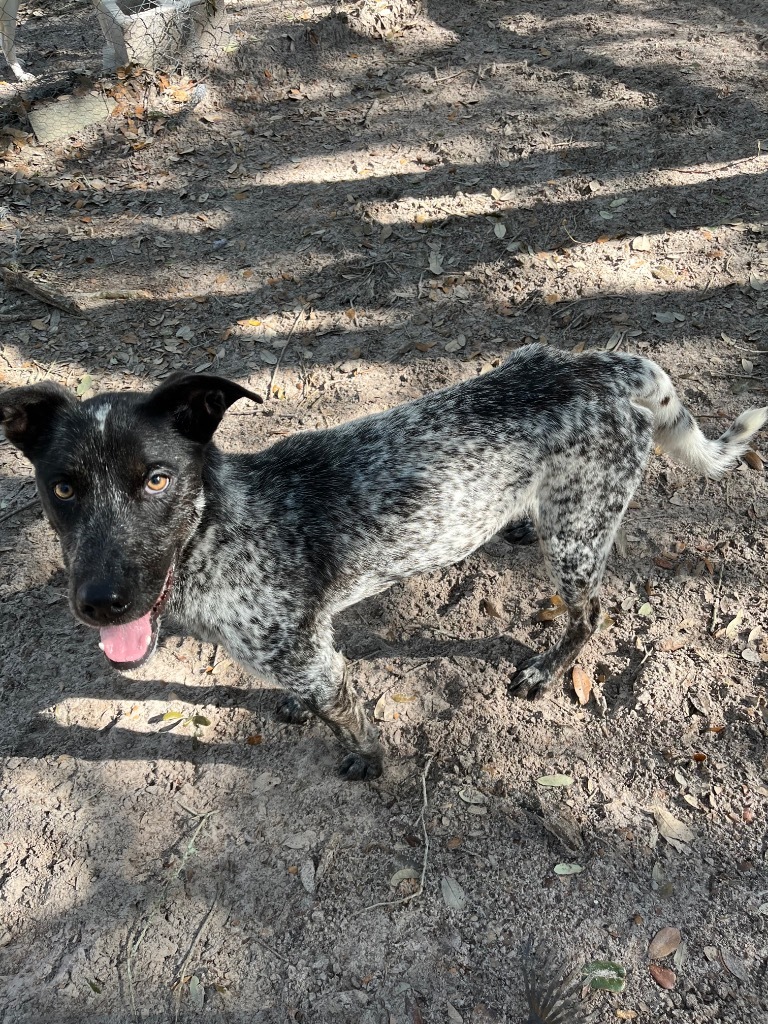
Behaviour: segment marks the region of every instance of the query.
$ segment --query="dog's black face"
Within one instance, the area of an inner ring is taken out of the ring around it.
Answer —
[[[100,396],[80,402],[58,385],[44,383],[0,393],[0,414],[6,435],[34,464],[38,490],[46,515],[59,536],[70,575],[70,604],[78,619],[101,630],[101,646],[110,662],[132,668],[146,660],[154,651],[160,614],[172,588],[175,561],[201,520],[204,508],[203,471],[205,449],[228,406],[242,396],[260,402],[261,398],[230,381],[207,375],[181,375],[166,382],[149,395],[126,393]]]

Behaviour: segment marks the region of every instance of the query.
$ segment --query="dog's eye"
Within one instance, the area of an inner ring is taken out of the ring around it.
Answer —
[[[53,492],[57,498],[63,501],[67,501],[73,498],[75,493],[74,488],[68,482],[57,482],[53,487]]]
[[[163,491],[169,486],[171,479],[167,474],[160,472],[153,472],[146,478],[145,485],[145,491],[152,493],[159,493]]]

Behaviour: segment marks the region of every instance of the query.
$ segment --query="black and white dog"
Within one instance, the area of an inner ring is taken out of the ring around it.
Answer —
[[[191,634],[223,645],[241,664],[285,688],[279,709],[283,720],[299,723],[316,714],[330,726],[346,750],[340,773],[348,779],[374,778],[382,771],[382,747],[345,673],[345,662],[334,646],[332,619],[337,612],[413,574],[460,561],[510,523],[530,517],[557,590],[570,612],[563,638],[519,668],[511,687],[520,694],[543,694],[575,658],[600,621],[599,585],[616,531],[646,464],[652,441],[694,471],[716,477],[735,464],[768,418],[768,409],[748,410],[717,440],[706,440],[664,371],[644,357],[603,353],[575,356],[536,345],[520,349],[494,371],[390,410],[327,430],[299,433],[257,454],[224,454],[210,442],[227,408],[241,397],[261,402],[260,396],[222,377],[187,374],[170,378],[150,393],[102,394],[81,402],[51,381],[0,393],[0,413],[7,438],[32,461],[43,509],[60,537],[70,575],[70,603],[77,618],[100,629],[103,652],[118,668],[138,666],[154,652],[161,616],[167,611]]]

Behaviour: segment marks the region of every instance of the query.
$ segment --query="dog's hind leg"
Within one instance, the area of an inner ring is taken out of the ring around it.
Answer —
[[[340,765],[340,774],[347,780],[364,780],[376,778],[382,773],[383,754],[378,731],[368,718],[362,705],[349,680],[343,656],[333,648],[331,631],[329,626],[314,635],[310,643],[305,646],[303,655],[292,654],[288,656],[275,674],[287,691],[278,698],[277,716],[283,721],[293,724],[302,724],[315,714],[328,725],[347,752]]]
[[[608,556],[626,507],[639,481],[644,459],[642,450],[627,459],[627,464],[607,475],[596,467],[592,473],[586,472],[577,479],[554,476],[556,482],[542,493],[540,511],[536,519],[541,548],[558,593],[568,608],[568,621],[564,636],[548,650],[534,656],[521,666],[511,681],[511,692],[530,697],[541,696],[550,689],[558,677],[572,665],[584,645],[598,627],[601,619],[601,609],[598,593]]]

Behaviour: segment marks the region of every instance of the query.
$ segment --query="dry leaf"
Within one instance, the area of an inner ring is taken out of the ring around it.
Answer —
[[[668,652],[673,652],[682,649],[689,643],[689,639],[681,636],[673,637],[663,641],[659,648],[661,651]]]
[[[466,896],[460,884],[454,879],[448,876],[444,876],[441,880],[441,889],[444,901],[448,908],[459,911],[463,910],[466,904]]]
[[[587,704],[590,698],[592,687],[592,682],[590,677],[580,666],[576,665],[573,669],[572,674],[573,687],[580,704],[582,706]]]
[[[415,867],[406,867],[397,871],[391,878],[389,882],[390,887],[395,888],[403,881],[411,879],[420,879],[420,873]]]
[[[572,777],[562,774],[553,774],[555,775],[544,776],[537,779],[538,785],[548,788],[568,787],[572,785],[574,781]]]
[[[694,841],[695,835],[685,824],[677,819],[663,806],[656,804],[652,809],[660,834],[676,849],[681,852],[689,852],[688,845]]]
[[[539,611],[536,616],[536,621],[541,622],[550,622],[567,613],[567,608],[563,607],[561,608],[549,608]]]
[[[451,340],[446,343],[445,348],[446,352],[454,352],[458,351],[466,345],[466,340],[465,336],[460,334],[456,338]]]
[[[657,932],[649,945],[648,953],[649,959],[662,959],[673,953],[679,947],[681,940],[681,932],[676,927],[664,927]]]
[[[480,611],[489,616],[497,618],[501,618],[502,614],[495,602],[489,598],[483,598],[480,602]]]
[[[655,964],[649,964],[649,971],[655,982],[662,988],[666,990],[673,990],[677,981],[675,972],[668,968]]]
[[[743,609],[739,609],[733,619],[728,624],[725,629],[725,635],[730,639],[736,639],[739,633],[742,623],[744,615]]]
[[[761,456],[756,451],[749,449],[742,457],[744,462],[752,469],[757,472],[763,472],[764,468],[764,462]]]
[[[466,803],[472,805],[483,805],[487,803],[487,799],[484,794],[471,787],[465,787],[464,789],[460,790],[458,794],[461,800]]]
[[[576,863],[559,863],[554,866],[554,873],[560,876],[568,876],[578,874],[584,871],[584,868],[580,865]]]
[[[720,948],[720,958],[723,964],[730,974],[742,981],[748,981],[749,975],[746,966],[742,960],[732,954],[728,950]]]

